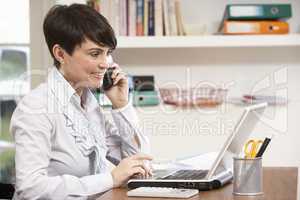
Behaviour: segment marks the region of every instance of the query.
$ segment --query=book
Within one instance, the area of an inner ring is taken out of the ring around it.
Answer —
[[[168,9],[168,4],[167,0],[162,0],[163,14],[163,31],[165,36],[169,36],[170,34],[170,23]]]
[[[143,26],[144,22],[144,0],[137,0],[137,8],[136,13],[137,11],[136,18],[136,35],[139,36],[143,36],[144,34],[144,30]]]
[[[90,0],[86,1],[87,5],[91,7],[97,11],[98,12],[100,12],[100,0]]]
[[[289,25],[287,22],[279,21],[224,21],[222,33],[225,34],[285,34],[289,33]]]
[[[144,12],[143,25],[144,31],[143,29],[144,35],[144,36],[148,36],[148,9],[149,11],[148,7],[149,3],[148,5],[149,0],[144,0]]]
[[[112,26],[112,1],[110,0],[102,0],[101,3],[101,8],[100,12],[108,21]]]
[[[119,36],[120,34],[120,20],[119,7],[120,5],[118,0],[114,0],[110,3],[112,3],[111,8],[112,12],[111,13],[111,24],[115,32],[116,36]]]
[[[126,16],[126,36],[129,36],[129,22],[130,18],[129,20],[130,15],[129,11],[130,7],[129,9],[130,3],[129,5],[129,0],[125,0],[126,14],[125,18]]]
[[[148,3],[148,35],[150,36],[154,36],[155,34],[155,23],[154,8],[154,0],[149,0]]]
[[[252,19],[259,20],[272,20],[286,18],[286,19],[291,17],[292,13],[291,4],[230,4],[226,6],[224,15],[224,19],[227,20],[248,20]]]
[[[163,15],[162,4],[162,0],[153,0],[155,1],[154,4],[154,16],[155,14],[154,21],[155,26],[154,28],[156,37],[157,36],[162,36],[163,34]]]
[[[166,0],[168,5],[168,11],[170,27],[170,35],[173,36],[174,36],[178,35],[177,30],[176,12],[175,9],[175,0]]]
[[[186,35],[186,33],[183,22],[182,17],[180,5],[180,1],[179,0],[175,0],[175,9],[176,17],[177,27],[177,31],[178,35],[182,36],[185,35]]]
[[[119,13],[118,11],[119,19],[119,35],[122,36],[126,36],[127,34],[127,7],[126,0],[121,0],[123,1],[119,1],[119,7],[118,5]]]
[[[129,32],[129,36],[136,36],[136,5],[137,7],[136,2],[136,0],[129,0],[129,13],[128,11],[129,19],[128,26],[129,26],[128,30]]]

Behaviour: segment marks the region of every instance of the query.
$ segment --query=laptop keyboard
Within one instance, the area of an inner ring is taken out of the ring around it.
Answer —
[[[161,179],[162,179],[162,178],[167,176],[173,172],[175,171],[173,170],[156,170],[154,171],[153,172],[153,176],[150,178],[157,179],[155,178]]]
[[[170,179],[174,179],[179,180],[177,179],[192,180],[197,180],[205,178],[208,172],[208,170],[179,170],[172,174],[161,179],[164,179],[162,180]]]

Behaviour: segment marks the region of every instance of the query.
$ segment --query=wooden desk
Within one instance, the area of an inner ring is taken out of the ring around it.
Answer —
[[[296,200],[297,196],[297,184],[298,168],[294,167],[268,167],[263,169],[264,191],[264,195],[260,196],[234,196],[232,193],[233,188],[233,184],[229,184],[222,188],[217,190],[207,191],[203,191],[199,194],[189,199],[190,200],[194,200],[198,199],[203,200],[256,200]],[[105,193],[100,197],[96,200],[158,200],[163,198],[130,198],[126,196],[127,189],[114,189]],[[170,198],[167,199],[170,200]]]

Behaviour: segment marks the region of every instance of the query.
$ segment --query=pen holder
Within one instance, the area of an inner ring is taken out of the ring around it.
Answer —
[[[238,195],[262,195],[263,193],[263,180],[262,163],[262,159],[261,157],[255,158],[240,158],[234,157],[233,160],[233,167],[234,165],[233,172],[233,194]]]

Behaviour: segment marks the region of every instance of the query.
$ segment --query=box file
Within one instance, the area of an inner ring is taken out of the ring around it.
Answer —
[[[245,20],[254,19],[258,20],[271,19],[277,19],[288,18],[292,17],[292,12],[291,5],[289,4],[230,4],[226,6],[224,17],[225,20]]]
[[[224,21],[222,33],[225,34],[240,34],[238,35],[245,34],[285,34],[289,33],[289,25],[287,22],[279,21]]]

